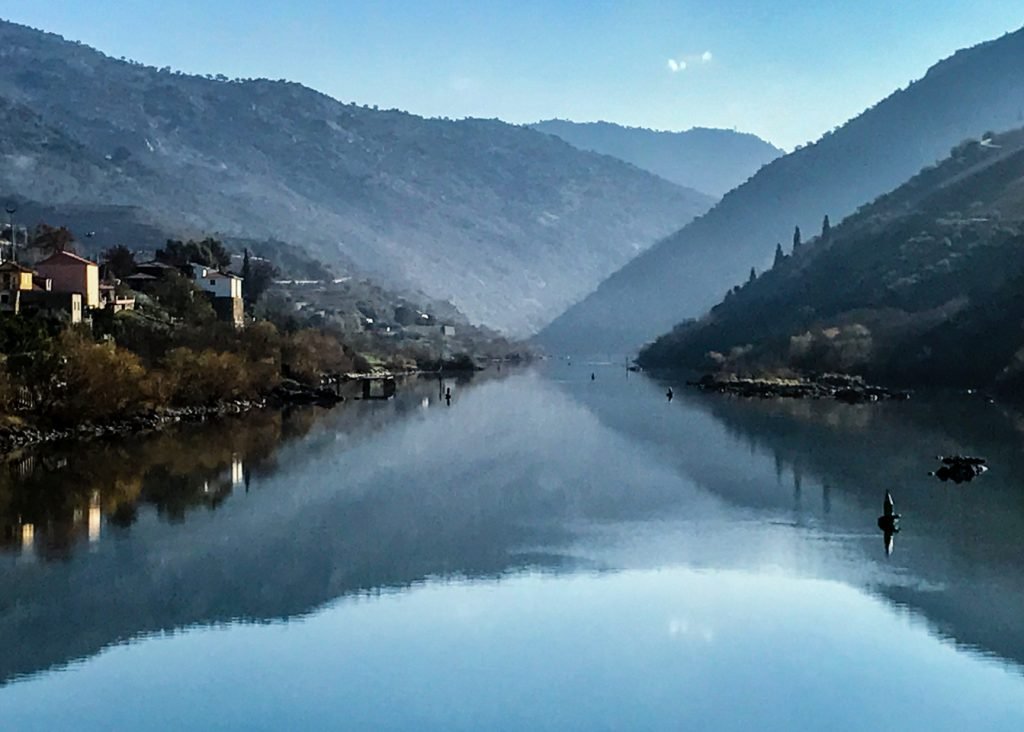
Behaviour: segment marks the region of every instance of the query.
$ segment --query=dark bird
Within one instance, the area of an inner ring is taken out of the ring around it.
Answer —
[[[673,388],[669,387],[666,393],[666,396],[668,401],[672,401],[674,396]]]
[[[591,375],[591,379],[592,381],[596,380],[596,375],[593,371]]]
[[[895,513],[893,500],[889,491],[886,491],[883,503],[883,514],[877,518],[878,527],[883,531],[886,556],[891,555],[893,548],[893,540],[894,534],[900,532],[899,524],[900,514]]]

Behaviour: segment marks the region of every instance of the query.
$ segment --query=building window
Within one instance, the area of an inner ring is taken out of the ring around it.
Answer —
[[[211,279],[210,281],[210,285],[213,286],[215,286],[216,283],[215,280]]]
[[[6,293],[2,294],[0,294],[0,303],[4,303],[5,304],[9,302],[9,295]]]

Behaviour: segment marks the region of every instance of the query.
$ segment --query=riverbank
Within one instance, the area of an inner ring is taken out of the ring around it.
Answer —
[[[70,427],[49,427],[28,423],[19,419],[0,426],[0,451],[7,452],[40,444],[68,440],[88,440],[148,433],[182,422],[201,422],[216,418],[242,414],[255,409],[262,409],[268,406],[267,399],[228,401],[209,406],[205,406],[157,409],[124,418],[99,422],[84,421]]]
[[[865,382],[862,377],[839,374],[828,374],[814,378],[744,378],[707,374],[697,381],[690,381],[686,383],[703,391],[749,398],[828,399],[854,404],[891,400],[904,400],[910,398],[911,392],[902,390],[895,390]]]
[[[295,407],[313,406],[328,409],[347,401],[358,401],[367,397],[356,393],[342,394],[343,389],[365,382],[397,382],[414,378],[439,378],[474,375],[485,369],[477,367],[470,369],[415,370],[407,371],[377,371],[366,373],[347,373],[325,378],[324,384],[314,387],[286,378],[267,393],[255,398],[221,400],[210,405],[192,406],[169,406],[146,410],[127,416],[101,420],[84,419],[72,425],[51,425],[37,415],[8,415],[0,425],[0,452],[5,453],[41,444],[72,440],[82,441],[139,435],[157,431],[181,423],[199,423],[224,417],[241,415],[255,410],[272,409],[282,410]]]

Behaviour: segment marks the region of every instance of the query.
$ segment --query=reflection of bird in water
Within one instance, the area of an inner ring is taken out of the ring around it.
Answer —
[[[669,387],[666,393],[666,396],[668,401],[672,401],[674,396],[673,388]]]
[[[883,503],[883,514],[877,520],[878,527],[883,531],[886,556],[891,555],[893,548],[893,540],[894,534],[900,532],[899,524],[900,514],[894,512],[894,503],[889,491],[886,491]]]
[[[452,388],[448,387],[445,392],[444,399],[445,397],[446,405],[450,407],[452,395],[451,394],[451,389]]]

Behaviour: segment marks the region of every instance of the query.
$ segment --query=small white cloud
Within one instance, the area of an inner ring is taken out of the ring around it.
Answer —
[[[713,59],[712,51],[708,50],[700,54],[691,54],[683,55],[673,58],[669,58],[667,62],[667,67],[670,72],[674,74],[684,71],[691,65],[701,65],[710,63]]]

